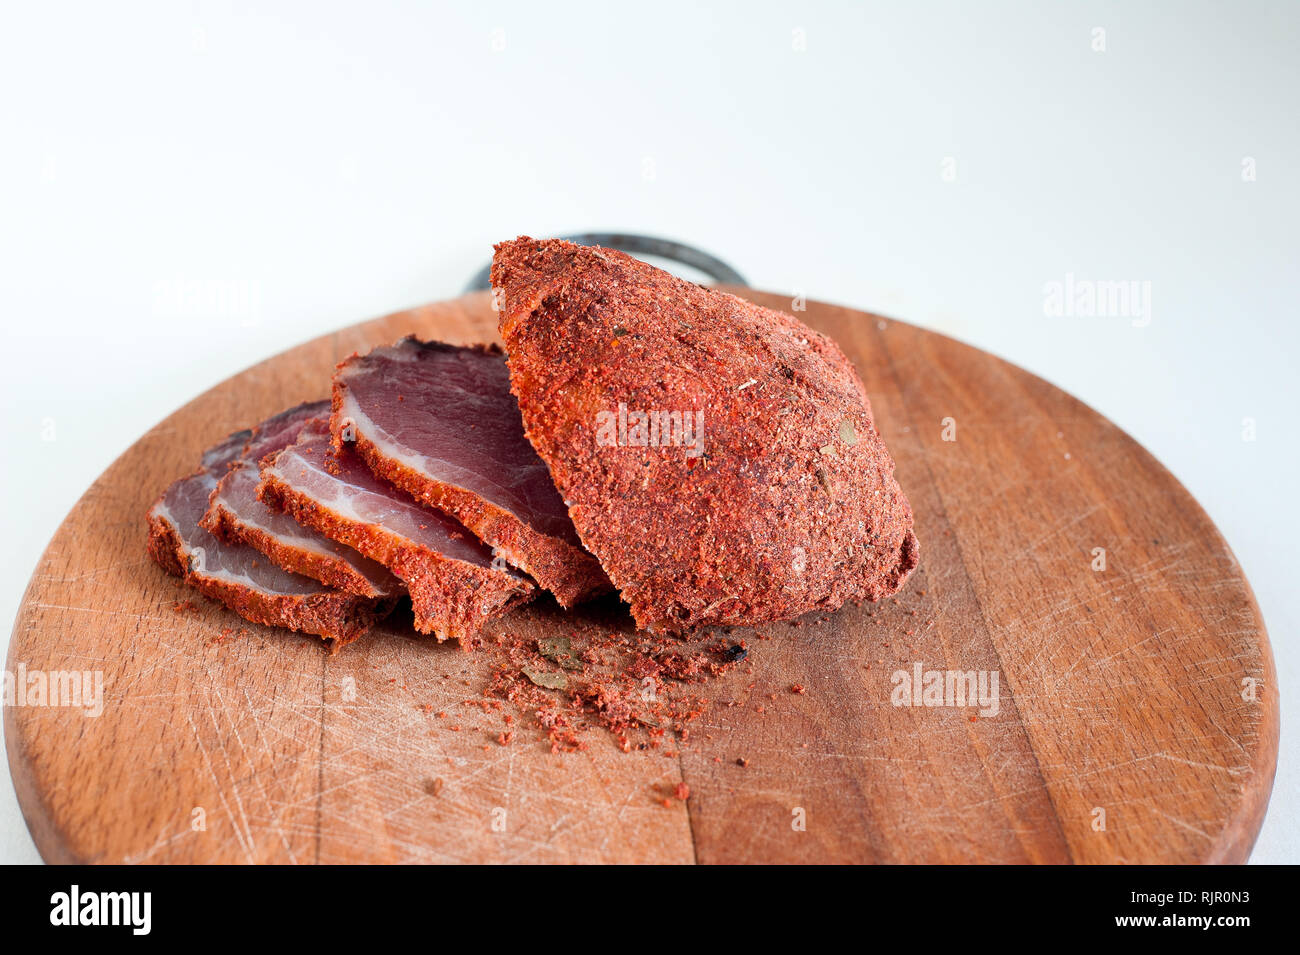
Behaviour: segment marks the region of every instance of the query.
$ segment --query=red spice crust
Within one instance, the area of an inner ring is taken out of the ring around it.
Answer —
[[[473,493],[422,474],[387,456],[353,422],[345,421],[340,411],[347,385],[335,379],[330,426],[333,446],[337,454],[344,446],[342,433],[347,423],[355,435],[355,443],[349,442],[372,471],[426,505],[453,516],[483,541],[497,550],[510,563],[526,572],[554,596],[561,606],[569,608],[612,590],[612,585],[595,558],[584,550],[557,538],[538,532],[514,515]]]
[[[342,559],[285,545],[275,536],[241,521],[217,500],[226,476],[211,495],[209,508],[200,522],[201,526],[223,542],[246,544],[265,554],[270,560],[285,570],[301,574],[348,593],[374,598],[386,596],[377,592],[368,579]]]
[[[265,504],[290,513],[296,520],[388,567],[408,585],[417,631],[435,634],[439,641],[454,638],[466,649],[487,620],[496,618],[533,599],[537,592],[531,583],[498,570],[480,567],[407,543],[380,525],[359,523],[346,518],[299,493],[265,469],[257,493]]]
[[[877,600],[898,591],[919,560],[910,506],[893,476],[894,464],[873,423],[864,385],[837,345],[791,317],[719,291],[694,285],[616,251],[523,237],[497,245],[491,273],[511,375],[529,439],[549,467],[583,543],[597,558],[631,607],[638,626],[676,630],[700,624],[742,625],[790,618],[859,599]],[[613,411],[620,402],[633,409],[703,411],[704,455],[692,459],[679,447],[598,446],[598,413]]]
[[[183,545],[172,524],[151,513],[148,518],[149,530],[147,549],[152,558],[169,573],[182,578],[204,595],[223,604],[245,619],[263,625],[281,627],[322,637],[329,643],[330,652],[334,653],[366,633],[393,608],[395,599],[376,601],[340,592],[321,593],[307,596],[269,595],[213,578],[189,572]]]
[[[151,511],[147,516],[149,533],[146,544],[148,553],[154,561],[168,573],[176,577],[185,578],[188,570],[183,547],[178,535],[171,524],[154,515]]]

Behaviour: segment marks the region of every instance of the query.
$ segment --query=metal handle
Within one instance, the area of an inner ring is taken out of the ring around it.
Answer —
[[[717,257],[691,246],[671,240],[641,235],[618,233],[585,233],[560,237],[581,245],[611,248],[636,256],[650,255],[687,265],[702,272],[719,283],[747,287],[748,283],[737,271]],[[466,291],[487,290],[490,286],[490,263],[473,277],[467,287]]]

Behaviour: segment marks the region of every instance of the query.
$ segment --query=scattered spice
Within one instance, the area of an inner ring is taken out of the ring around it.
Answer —
[[[582,670],[582,662],[573,652],[570,638],[563,636],[548,638],[544,638],[538,642],[539,652],[544,656],[566,669],[573,670]]]
[[[566,689],[568,685],[568,680],[564,673],[540,671],[532,668],[524,667],[521,672],[537,686],[549,689],[562,690]]]
[[[476,658],[486,660],[492,676],[480,699],[472,702],[486,711],[508,705],[515,715],[544,730],[555,752],[586,749],[585,735],[597,728],[611,734],[624,752],[649,749],[672,755],[690,737],[689,724],[701,716],[706,702],[690,687],[722,677],[749,655],[743,641],[720,640],[707,631],[681,636],[637,631],[618,609],[586,619],[572,620],[574,628],[568,635],[529,640],[506,633],[480,640],[475,647]],[[515,720],[513,715],[502,713],[508,723]]]

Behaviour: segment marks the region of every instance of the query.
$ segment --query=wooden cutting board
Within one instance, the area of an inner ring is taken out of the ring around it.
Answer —
[[[243,621],[196,596],[197,612],[173,609],[192,595],[145,557],[146,507],[217,438],[297,402],[326,395],[332,366],[350,353],[412,333],[462,343],[495,339],[494,317],[484,292],[331,333],[255,366],[192,401],[141,438],[84,494],[45,552],[16,619],[8,671],[102,671],[102,715],[64,707],[5,706],[5,730],[15,787],[36,844],[48,862],[1243,862],[1264,815],[1277,760],[1278,706],[1274,669],[1263,623],[1248,583],[1214,524],[1166,469],[1109,421],[1035,376],[943,336],[845,308],[811,303],[800,317],[837,340],[858,367],[916,516],[922,566],[895,600],[750,633],[748,661],[702,691],[717,698],[679,755],[619,750],[607,734],[590,733],[586,752],[553,754],[540,736],[521,731],[509,746],[466,716],[458,733],[429,710],[454,710],[486,682],[474,656],[392,627],[330,658],[317,639],[248,625],[246,635],[221,639]],[[921,670],[985,671],[1000,678],[996,715],[967,706],[894,706],[896,672],[912,673]],[[567,632],[571,621],[542,602],[499,623],[520,635]],[[742,292],[767,305],[789,308],[781,296]],[[684,780],[689,800],[663,799]],[[617,609],[606,626],[631,625]]]

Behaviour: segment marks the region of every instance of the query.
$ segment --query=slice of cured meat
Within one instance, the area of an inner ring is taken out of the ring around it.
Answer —
[[[405,590],[400,581],[382,565],[306,526],[259,501],[256,491],[260,479],[256,462],[294,442],[302,427],[314,419],[324,420],[329,411],[329,401],[299,405],[242,434],[247,436],[237,460],[233,461],[213,492],[201,526],[225,542],[247,544],[262,552],[281,568],[307,576],[347,592],[369,597],[385,597],[399,594]]]
[[[213,492],[203,526],[224,541],[244,543],[255,548],[281,567],[325,583],[346,592],[369,597],[381,597],[400,594],[406,589],[387,568],[315,530],[300,524],[291,516],[268,506],[256,497],[260,477],[256,464],[240,461],[223,477]]]
[[[333,454],[328,429],[308,426],[297,442],[263,461],[259,498],[271,506],[287,512],[299,521],[385,565],[405,582],[411,596],[416,629],[443,639],[457,638],[465,648],[487,620],[500,616],[536,596],[533,584],[493,559],[491,551],[452,518],[424,507],[377,476],[351,451]]]
[[[878,600],[897,591],[918,562],[911,507],[894,477],[894,463],[875,427],[864,386],[836,344],[788,315],[680,279],[617,251],[525,237],[496,246],[491,277],[512,380],[528,437],[550,469],[585,547],[596,555],[643,627],[673,629],[702,624],[752,624],[837,608],[850,599]]]
[[[198,525],[218,480],[217,473],[237,456],[248,439],[231,437],[204,455],[205,468],[172,484],[148,512],[149,529],[148,552],[165,570],[184,579],[204,595],[221,602],[249,621],[318,635],[327,640],[334,651],[366,633],[393,606],[393,600],[377,600],[337,591],[309,578],[280,569],[253,547],[225,544]]]
[[[350,443],[374,472],[427,505],[453,516],[513,565],[525,571],[567,608],[612,588],[596,559],[584,550],[546,466],[525,437],[519,409],[510,391],[508,368],[498,347],[461,347],[409,338],[341,362],[334,376],[331,426],[336,450]]]

